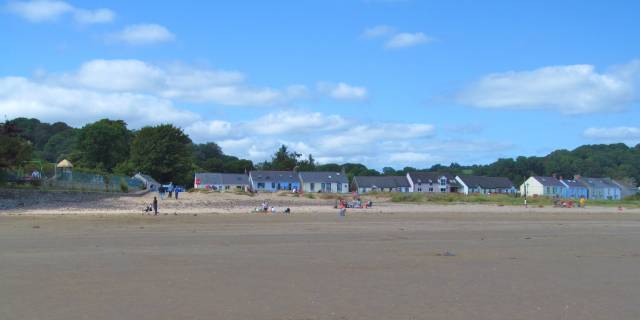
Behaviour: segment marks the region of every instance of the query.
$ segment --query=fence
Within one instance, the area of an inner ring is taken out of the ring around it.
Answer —
[[[84,191],[126,192],[132,190],[143,189],[144,187],[143,183],[139,180],[124,176],[104,174],[87,173],[83,172],[74,171],[72,172],[58,172],[52,177],[42,181],[42,186],[58,189],[64,189]]]

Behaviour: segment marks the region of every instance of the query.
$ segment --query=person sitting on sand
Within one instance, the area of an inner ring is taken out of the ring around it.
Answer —
[[[285,214],[290,214],[291,212],[290,208],[288,206],[284,211]]]

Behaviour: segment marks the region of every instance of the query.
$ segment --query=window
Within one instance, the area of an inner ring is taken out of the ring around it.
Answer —
[[[429,190],[429,192],[433,192],[433,187],[430,187]]]
[[[314,183],[310,183],[310,191],[313,191],[311,192],[315,191],[315,184]]]
[[[440,192],[444,193],[445,191],[446,193],[446,188],[440,188]]]
[[[227,184],[225,187],[225,190],[229,190],[230,188],[229,184],[228,186]]]
[[[274,182],[271,183],[271,188],[274,189],[276,189],[276,183]]]
[[[338,192],[342,192],[342,185],[343,184],[339,183],[337,185],[337,190]]]
[[[423,190],[420,188],[418,188],[417,191],[420,192]]]
[[[446,186],[447,182],[447,181],[446,177],[442,177],[441,179],[440,177],[440,185],[442,186]]]
[[[257,186],[258,189],[264,189],[265,187],[265,183],[261,182],[262,183],[258,183]]]

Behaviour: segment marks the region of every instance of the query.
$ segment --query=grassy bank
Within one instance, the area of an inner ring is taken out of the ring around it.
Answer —
[[[474,195],[452,194],[432,194],[410,193],[377,193],[373,196],[388,198],[391,202],[404,203],[425,203],[448,204],[458,204],[462,203],[483,204],[510,205],[523,205],[524,201],[523,197],[518,197],[507,195]],[[635,197],[617,201],[603,200],[587,200],[587,205],[614,207],[620,206],[627,207],[640,207],[640,197]],[[527,199],[528,204],[534,206],[554,206],[554,199],[546,197],[531,197]],[[573,200],[575,204],[578,201]]]

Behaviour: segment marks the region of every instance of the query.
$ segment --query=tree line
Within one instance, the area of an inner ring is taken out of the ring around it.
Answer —
[[[35,119],[17,118],[6,122],[0,128],[0,168],[15,166],[26,160],[39,159],[48,162],[56,162],[64,158],[69,159],[77,167],[108,173],[130,175],[136,172],[144,172],[164,182],[172,181],[184,185],[191,184],[194,172],[200,171],[213,172],[242,173],[252,170],[344,171],[350,178],[357,175],[402,175],[414,171],[447,172],[453,174],[468,174],[507,177],[518,185],[531,175],[553,175],[571,178],[576,174],[597,177],[608,177],[640,181],[640,144],[630,147],[623,143],[613,144],[585,145],[572,150],[557,150],[543,157],[521,157],[499,159],[491,164],[465,166],[454,162],[449,165],[437,164],[427,168],[405,167],[401,169],[386,167],[379,171],[358,163],[338,163],[318,164],[311,154],[307,158],[283,145],[274,153],[271,159],[255,164],[250,160],[228,155],[214,142],[194,143],[183,130],[170,124],[143,127],[137,130],[129,130],[125,121],[103,119],[79,128],[74,128],[62,122],[45,123]]]

